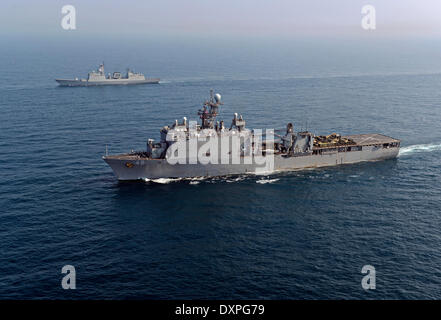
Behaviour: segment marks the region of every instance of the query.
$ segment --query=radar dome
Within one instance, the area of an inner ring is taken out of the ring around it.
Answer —
[[[218,103],[221,101],[221,95],[218,93],[217,92],[214,96],[215,101]]]

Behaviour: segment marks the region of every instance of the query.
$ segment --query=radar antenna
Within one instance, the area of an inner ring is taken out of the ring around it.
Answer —
[[[219,113],[219,106],[224,104],[221,101],[221,95],[217,93],[218,94],[214,94],[214,92],[212,88],[210,91],[210,99],[206,101],[205,102],[202,108],[198,111],[198,115],[199,115],[202,121],[202,129],[213,129],[216,121],[216,118]]]

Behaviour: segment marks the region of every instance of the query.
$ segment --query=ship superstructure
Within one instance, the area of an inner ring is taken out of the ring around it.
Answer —
[[[104,69],[104,63],[99,65],[97,70],[92,71],[88,73],[88,77],[85,79],[81,79],[77,78],[73,79],[56,79],[55,81],[59,83],[60,86],[89,86],[112,85],[119,85],[142,84],[155,84],[159,83],[160,79],[158,78],[147,78],[141,73],[136,73],[129,69],[128,68],[125,76],[123,76],[121,72],[116,72],[110,73],[106,75]]]
[[[301,169],[395,158],[399,153],[400,140],[379,134],[361,134],[344,136],[334,133],[327,136],[316,136],[308,131],[295,131],[293,123],[288,123],[282,135],[276,130],[267,130],[263,135],[260,131],[247,129],[243,116],[235,113],[229,127],[222,121],[216,120],[222,105],[221,96],[211,92],[210,97],[198,112],[201,122],[189,122],[185,116],[181,122],[177,120],[170,126],[164,126],[160,131],[160,141],[148,139],[146,150],[116,155],[107,155],[102,158],[113,170],[119,180],[204,177],[251,173],[268,173],[287,170],[297,170]]]

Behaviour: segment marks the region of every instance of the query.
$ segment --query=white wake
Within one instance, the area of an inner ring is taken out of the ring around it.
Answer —
[[[152,179],[144,178],[143,180],[146,182],[153,182],[159,184],[168,184],[172,182],[182,181],[182,178],[164,178]]]
[[[441,144],[420,144],[418,145],[413,145],[405,147],[400,148],[399,155],[400,156],[408,155],[416,153],[429,152],[441,150]]]
[[[279,181],[279,179],[260,179],[262,180],[257,180],[256,183],[262,184],[273,183]]]

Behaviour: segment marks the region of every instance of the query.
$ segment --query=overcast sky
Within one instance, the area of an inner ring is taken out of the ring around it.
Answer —
[[[77,28],[74,32],[93,35],[131,34],[162,35],[222,35],[282,36],[335,35],[352,35],[363,31],[360,26],[362,6],[368,4],[375,5],[377,16],[377,35],[441,35],[441,0],[260,0],[103,0],[0,0],[0,34],[9,34],[50,35],[65,32],[60,25],[62,17],[61,9],[63,5],[70,4],[75,6],[77,13]]]

